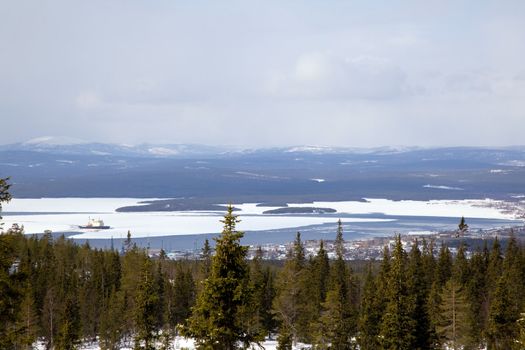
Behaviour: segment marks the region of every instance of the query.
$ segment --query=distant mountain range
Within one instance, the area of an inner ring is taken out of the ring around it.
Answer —
[[[347,200],[368,197],[396,199],[442,199],[489,198],[516,200],[525,194],[525,147],[491,148],[386,148],[365,149],[304,146],[275,148],[249,149],[182,144],[145,144],[136,146],[81,142],[77,140],[50,138],[39,138],[27,142],[0,146],[0,177],[11,176],[13,194],[18,197],[109,197],[176,198],[172,204],[163,208],[207,207],[211,204],[234,202],[286,202],[320,200]]]

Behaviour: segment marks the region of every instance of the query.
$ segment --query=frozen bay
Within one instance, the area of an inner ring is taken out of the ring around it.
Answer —
[[[321,202],[307,203],[290,203],[288,207],[315,207],[332,208],[338,211],[333,214],[285,214],[273,215],[263,214],[265,210],[277,208],[259,206],[255,203],[235,204],[241,221],[238,226],[239,230],[246,231],[245,243],[250,244],[281,243],[291,240],[297,230],[301,231],[305,239],[331,239],[334,233],[336,221],[341,219],[345,228],[345,238],[352,238],[371,236],[382,236],[396,233],[433,232],[454,227],[461,216],[465,216],[472,229],[516,225],[515,214],[504,207],[501,202],[492,200],[418,201],[395,201],[384,199],[367,199],[362,201]],[[3,216],[4,228],[10,227],[13,222],[24,226],[26,233],[41,233],[47,230],[66,233],[68,237],[81,241],[106,241],[102,246],[107,246],[107,241],[111,238],[119,241],[126,237],[127,231],[131,231],[133,238],[144,244],[158,245],[173,242],[173,246],[189,248],[194,245],[200,245],[204,238],[220,232],[222,228],[220,221],[224,213],[220,211],[133,212],[117,212],[116,209],[123,206],[138,205],[142,202],[157,199],[119,198],[56,198],[22,199],[15,198],[3,207]],[[78,225],[85,225],[89,217],[101,219],[112,228],[105,230],[89,230],[79,229]]]

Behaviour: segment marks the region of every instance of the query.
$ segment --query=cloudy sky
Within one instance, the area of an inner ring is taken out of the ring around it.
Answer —
[[[18,142],[45,135],[65,136],[91,141],[122,143],[199,143],[255,147],[306,144],[363,147],[386,145],[442,146],[447,145],[525,145],[525,1],[446,1],[442,0],[408,1],[282,1],[224,1],[58,0],[52,1],[0,0],[0,101],[1,143]]]

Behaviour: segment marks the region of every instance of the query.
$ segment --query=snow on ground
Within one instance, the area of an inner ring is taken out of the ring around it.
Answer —
[[[289,205],[295,207],[327,207],[335,209],[338,213],[361,214],[381,213],[386,215],[413,216],[457,217],[462,216],[472,218],[499,219],[514,219],[514,215],[499,210],[496,205],[502,202],[488,199],[482,200],[442,200],[420,201],[406,200],[396,201],[385,199],[379,199],[365,198],[365,202],[352,201],[334,202],[290,203]]]
[[[176,337],[171,345],[170,350],[179,350],[183,349],[194,350],[195,348],[194,341],[191,339],[180,337]],[[277,341],[273,340],[267,340],[260,344],[266,350],[277,350]],[[95,343],[90,343],[88,344],[82,344],[79,348],[79,350],[100,350],[99,344]],[[310,349],[310,345],[299,343],[292,347],[293,350]],[[38,343],[33,344],[33,348],[36,350],[44,350],[46,345],[41,342],[36,342]],[[120,349],[123,350],[131,350],[134,348],[132,347],[125,346]],[[254,344],[253,349],[259,349],[261,348],[255,345]]]
[[[82,232],[72,238],[90,239],[105,238],[124,238],[129,229],[135,238],[174,235],[216,233],[220,232],[222,225],[219,221],[224,213],[220,211],[152,212],[137,212],[131,213],[114,211],[119,207],[138,204],[146,199],[122,198],[42,198],[40,199],[14,199],[3,207],[4,212],[13,212],[17,215],[4,215],[5,227],[10,227],[13,222],[24,225],[26,233],[40,233],[48,229],[54,232]],[[263,212],[276,207],[258,207],[256,203],[234,204],[240,209],[241,222],[237,227],[244,231],[263,231],[277,229],[294,228],[334,222],[339,214],[370,214],[379,213],[388,215],[413,216],[458,217],[496,219],[514,219],[514,214],[500,211],[497,207],[500,202],[491,200],[471,200],[449,201],[440,200],[428,201],[395,201],[384,199],[367,199],[361,202],[355,201],[300,203],[288,203],[294,207],[313,207],[334,208],[338,214],[324,217],[310,214],[294,215],[264,215]],[[102,219],[112,229],[104,230],[80,230],[77,226],[86,224],[89,217]],[[392,219],[373,218],[341,218],[344,223],[359,222],[384,222]]]
[[[423,186],[425,188],[435,189],[448,190],[461,191],[465,189],[459,187],[455,187],[440,185],[432,185],[428,184]]]
[[[4,207],[4,212],[29,213],[18,215],[8,215],[4,216],[5,227],[10,227],[13,222],[23,225],[26,233],[41,233],[48,229],[54,232],[71,232],[82,231],[83,233],[70,237],[79,239],[116,238],[125,238],[128,230],[132,232],[133,238],[194,234],[219,233],[223,225],[219,221],[225,212],[188,211],[184,212],[115,212],[114,210],[123,205],[133,205],[142,200],[137,199],[63,198],[63,203],[58,199],[41,198],[43,199],[14,199]],[[250,210],[240,212],[242,221],[238,226],[241,231],[262,231],[276,229],[291,228],[335,222],[335,218],[315,216],[311,215],[297,216],[248,215]],[[77,226],[86,224],[89,216],[101,219],[112,228],[105,230],[80,230]],[[342,218],[345,223],[356,222],[384,222],[393,220],[374,218]],[[254,203],[247,208],[256,208],[258,213],[268,209],[257,207]]]

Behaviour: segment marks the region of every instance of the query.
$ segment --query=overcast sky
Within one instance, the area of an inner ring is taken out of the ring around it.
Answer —
[[[119,143],[194,143],[247,146],[322,145],[364,147],[386,145],[446,146],[453,145],[525,145],[525,1],[443,1],[307,1],[222,1],[62,0],[50,1],[0,0],[0,99],[1,143],[18,142],[45,135],[66,136],[85,140]]]

